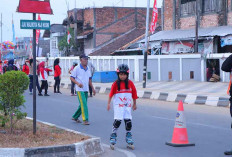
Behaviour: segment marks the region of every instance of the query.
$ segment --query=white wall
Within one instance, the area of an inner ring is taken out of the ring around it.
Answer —
[[[163,78],[162,73],[162,69],[166,69],[166,65],[170,67],[178,63],[178,68],[175,68],[176,72],[178,76],[176,76],[177,80],[175,81],[183,81],[189,79],[189,73],[182,67],[191,66],[194,70],[198,69],[199,71],[195,76],[195,80],[205,81],[205,70],[206,72],[205,63],[205,59],[199,54],[190,54],[186,55],[160,55],[148,56],[148,69],[156,68],[158,70],[151,71],[154,73],[151,74],[153,78],[151,78],[152,81],[156,81],[158,77],[158,81],[167,81],[161,79]],[[142,68],[143,64],[139,64],[143,61],[143,56],[91,56],[89,61],[91,61],[96,68],[97,71],[115,71],[118,65],[124,63],[129,65],[130,71],[130,79],[136,81],[142,81],[142,77],[139,75],[143,73]],[[59,57],[61,61],[60,65],[62,69],[62,76],[69,76],[68,71],[74,61],[79,63],[79,57]],[[224,61],[220,58],[227,58],[230,54],[212,54],[204,57],[208,59],[220,59],[220,65]],[[227,83],[229,75],[221,71],[221,80]],[[52,66],[54,61],[55,57],[49,57],[49,65]],[[161,64],[164,60],[169,60],[168,65]],[[191,59],[191,64],[185,61],[187,59]],[[45,60],[45,58],[37,58],[40,60]],[[173,59],[178,62],[171,62],[172,58]],[[152,61],[155,61],[153,65]]]

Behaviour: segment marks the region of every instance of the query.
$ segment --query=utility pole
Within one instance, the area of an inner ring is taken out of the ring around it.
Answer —
[[[195,42],[194,53],[198,53],[198,33],[199,19],[199,11],[198,7],[199,3],[198,5],[198,0],[196,0],[196,9],[195,13],[196,11],[195,16],[196,21],[195,32]]]
[[[149,25],[149,18],[150,4],[150,0],[147,0],[147,8],[146,23],[146,28],[145,43],[144,58],[144,62],[143,77],[143,88],[146,88],[146,83],[147,77],[146,73],[147,75],[147,61],[148,45],[148,39],[149,31],[148,33]]]
[[[36,132],[36,29],[33,29],[33,133],[35,136]],[[36,13],[33,13],[33,20],[36,20]]]

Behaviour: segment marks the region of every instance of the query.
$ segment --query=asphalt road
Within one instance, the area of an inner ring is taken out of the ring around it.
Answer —
[[[194,147],[184,147],[176,148],[165,145],[166,142],[171,140],[175,121],[175,117],[178,105],[178,103],[157,101],[155,100],[139,99],[137,103],[138,109],[133,114],[133,127],[132,132],[135,145],[135,150],[131,151],[133,153],[138,157],[208,157],[220,157],[224,156],[224,151],[232,148],[232,131],[230,127],[231,120],[228,108],[213,107],[207,106],[184,104],[185,111],[184,113],[186,117],[189,141],[197,145]],[[78,102],[77,97],[70,97],[70,91],[66,89],[62,89],[63,94],[54,94],[50,92],[51,97],[37,97],[37,119],[75,130],[85,133],[101,137],[103,143],[109,144],[109,137],[111,133],[113,118],[113,113],[112,109],[109,113],[106,109],[108,96],[106,95],[97,94],[97,96],[88,99],[89,114],[89,118],[91,125],[87,126],[80,124],[78,124],[71,120],[73,114],[79,105]],[[126,148],[125,135],[125,127],[123,122],[118,133],[118,139],[116,147],[123,150],[128,151]],[[26,107],[25,111],[27,112],[29,117],[32,117],[32,96],[27,92],[25,93],[26,103],[25,102]],[[48,91],[52,91],[51,87]],[[106,152],[110,153],[109,150]]]

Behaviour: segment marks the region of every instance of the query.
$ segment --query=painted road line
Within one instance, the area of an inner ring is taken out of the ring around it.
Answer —
[[[232,130],[228,128],[218,127],[211,125],[204,124],[191,122],[187,122],[187,124],[192,125],[200,126],[207,127],[214,129],[218,129],[226,131],[230,131]],[[152,116],[153,118],[165,120],[171,121],[175,122],[175,119],[172,119],[164,117]]]

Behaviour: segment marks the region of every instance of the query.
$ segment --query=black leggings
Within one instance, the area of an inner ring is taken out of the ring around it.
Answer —
[[[71,81],[71,94],[75,94],[76,93],[75,90],[75,83]]]
[[[58,77],[54,77],[55,83],[54,88],[54,92],[60,92],[60,78]],[[56,91],[56,89],[57,89],[57,90]]]
[[[47,94],[48,86],[47,80],[42,80],[42,82],[41,87],[39,92],[41,95],[42,90],[45,89],[45,94]]]

